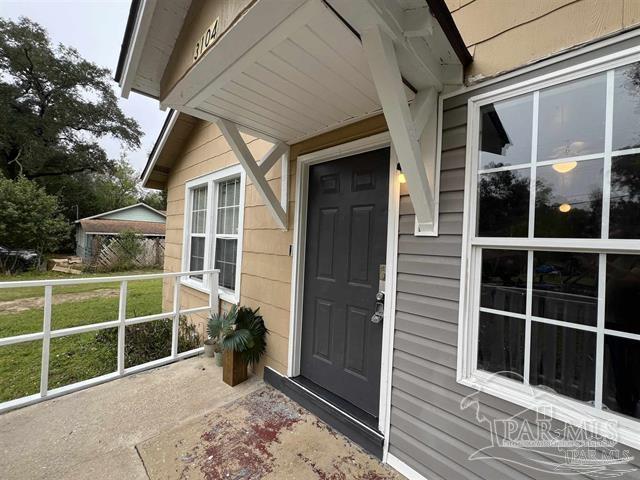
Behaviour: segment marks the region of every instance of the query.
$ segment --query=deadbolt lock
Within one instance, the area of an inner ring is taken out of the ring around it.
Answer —
[[[376,295],[376,302],[375,311],[371,318],[371,322],[377,324],[382,322],[384,315],[384,303],[385,295],[383,291],[379,291]]]

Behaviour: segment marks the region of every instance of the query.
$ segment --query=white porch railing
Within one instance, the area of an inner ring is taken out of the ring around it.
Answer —
[[[0,289],[36,287],[44,287],[44,310],[42,331],[8,337],[0,338],[0,347],[33,341],[42,340],[40,392],[35,394],[0,403],[0,413],[19,407],[35,403],[112,380],[123,376],[156,367],[198,354],[203,351],[202,347],[183,352],[178,352],[179,325],[180,316],[208,311],[217,312],[219,304],[218,293],[218,280],[219,270],[201,270],[201,271],[104,277],[76,278],[49,280],[21,281],[0,282]],[[111,373],[52,389],[48,389],[50,339],[102,330],[108,328],[118,328],[117,345],[117,370]],[[112,283],[120,283],[119,295],[118,316],[117,320],[52,330],[51,325],[52,300],[54,287],[85,284]],[[154,321],[173,318],[171,345],[171,354],[166,357],[131,367],[125,369],[125,331],[127,326]],[[138,317],[126,318],[128,282],[144,280],[171,278],[175,278],[172,311]],[[181,278],[194,275],[210,275],[209,303],[205,306],[182,309],[180,300]]]

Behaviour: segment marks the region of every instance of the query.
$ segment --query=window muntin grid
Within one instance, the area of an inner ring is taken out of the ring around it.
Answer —
[[[634,138],[636,129],[624,128],[621,134],[614,134],[613,125],[640,124],[640,109],[628,108],[630,98],[640,104],[640,91],[635,80],[640,70],[638,63],[533,91],[479,107],[478,148],[475,153],[475,184],[472,189],[477,193],[470,254],[472,266],[470,285],[474,308],[473,317],[476,342],[485,338],[496,340],[496,332],[503,330],[503,364],[508,366],[507,376],[526,385],[543,385],[561,394],[589,403],[598,409],[617,411],[638,418],[639,411],[631,412],[629,406],[611,405],[611,389],[615,390],[614,355],[610,346],[618,342],[627,353],[626,358],[640,355],[640,334],[611,327],[604,304],[612,293],[606,286],[613,274],[611,258],[622,264],[640,259],[640,242],[626,242],[612,248],[612,239],[638,239],[640,215],[632,213],[640,208],[640,138]],[[568,366],[562,379],[540,371],[540,352],[531,345],[548,345],[553,337],[556,344],[573,345],[574,356],[586,353],[582,363],[572,374]],[[554,266],[562,256],[587,259],[590,266],[581,273],[583,284],[573,288],[560,288],[547,280],[540,280],[541,274],[547,268],[547,275],[561,275],[571,268]],[[495,281],[490,289],[484,281],[488,268],[485,255],[499,257],[496,252],[517,259],[515,270]],[[500,362],[480,344],[474,348],[476,369],[495,372]],[[522,126],[487,126],[485,122],[506,111],[504,118],[518,119]],[[557,127],[548,146],[542,139],[549,135],[548,121],[556,114]],[[582,221],[567,223],[564,212],[582,214]],[[637,279],[635,292],[640,295],[640,271],[639,267],[627,273]],[[585,126],[581,129],[571,125],[570,118],[578,118]],[[576,106],[577,113],[557,106],[563,103]],[[499,133],[503,138],[487,138],[487,130]],[[574,138],[576,133],[587,132],[586,141]],[[580,101],[579,91],[590,93],[589,99]],[[564,297],[573,307],[561,307]],[[524,256],[526,260],[526,275],[522,276]],[[635,329],[625,320],[626,330]],[[579,390],[576,386],[576,379],[583,382]],[[601,113],[587,115],[589,109]],[[530,129],[529,139],[522,133]],[[572,182],[557,182],[572,177]],[[563,135],[557,131],[574,132]]]

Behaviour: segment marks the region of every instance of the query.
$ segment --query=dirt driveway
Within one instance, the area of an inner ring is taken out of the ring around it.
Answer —
[[[97,298],[107,298],[116,297],[120,294],[118,289],[98,289],[93,291],[73,293],[63,293],[52,295],[52,305]],[[42,309],[44,305],[44,296],[39,297],[32,297],[0,302],[0,315],[5,314],[13,314],[34,309]]]

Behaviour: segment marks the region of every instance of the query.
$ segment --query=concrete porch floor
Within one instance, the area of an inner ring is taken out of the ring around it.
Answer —
[[[0,415],[0,476],[4,479],[110,479],[127,480],[167,478],[266,478],[333,478],[396,479],[400,477],[314,417],[255,377],[232,389],[221,381],[221,369],[214,366],[212,359],[197,357],[120,379],[52,400]],[[255,442],[257,437],[264,437],[267,441]]]

